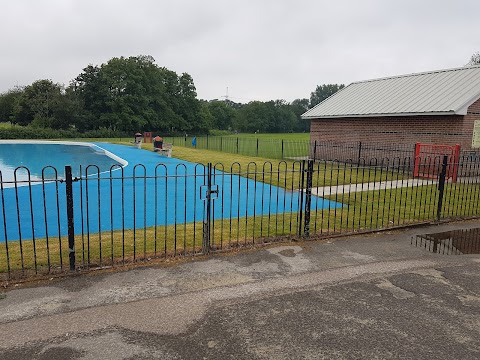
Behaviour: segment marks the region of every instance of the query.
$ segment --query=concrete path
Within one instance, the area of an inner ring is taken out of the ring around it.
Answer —
[[[395,188],[399,188],[412,187],[436,184],[438,181],[431,179],[407,179],[403,180],[391,180],[371,183],[351,184],[335,186],[324,187],[320,187],[312,188],[312,194],[318,196],[325,196],[335,194],[341,194],[355,192],[379,190],[383,190]]]
[[[322,241],[297,242],[237,253],[216,255],[205,259],[187,260],[182,263],[109,274],[93,274],[70,278],[35,287],[8,289],[0,303],[0,359],[238,359],[473,359],[480,359],[480,255],[449,256],[433,254],[409,244],[413,235],[458,229],[480,227],[480,221],[465,222]]]

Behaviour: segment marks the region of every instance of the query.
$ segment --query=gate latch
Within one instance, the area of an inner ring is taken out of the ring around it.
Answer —
[[[218,185],[212,185],[210,189],[211,190],[209,190],[207,185],[201,185],[200,188],[200,199],[206,201],[208,198],[210,194],[210,199],[216,199],[218,196],[219,192]]]

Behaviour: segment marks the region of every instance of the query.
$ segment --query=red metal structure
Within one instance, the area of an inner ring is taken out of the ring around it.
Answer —
[[[455,146],[434,144],[429,144],[415,143],[414,177],[434,178],[438,177],[444,155],[448,155],[448,164],[447,168],[446,179],[451,179],[453,183],[457,181],[458,164],[461,145],[457,144]]]

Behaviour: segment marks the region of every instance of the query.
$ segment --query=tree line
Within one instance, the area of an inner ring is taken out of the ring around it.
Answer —
[[[47,79],[38,80],[27,86],[14,88],[0,94],[0,121],[29,127],[84,132],[99,130],[106,130],[118,133],[127,133],[139,131],[152,131],[164,134],[204,134],[213,129],[244,132],[300,132],[309,130],[309,123],[301,118],[301,114],[344,87],[344,85],[331,84],[317,86],[308,98],[297,99],[289,103],[283,100],[274,100],[265,102],[255,101],[244,104],[226,100],[217,100],[207,101],[198,99],[193,79],[188,73],[179,74],[166,68],[157,65],[152,56],[143,56],[111,58],[108,62],[98,66],[88,65],[67,87]]]

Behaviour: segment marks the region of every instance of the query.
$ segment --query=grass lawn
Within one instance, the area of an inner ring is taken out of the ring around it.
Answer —
[[[286,134],[235,134],[223,136],[210,136],[200,135],[196,137],[196,148],[201,149],[218,151],[239,154],[249,156],[258,156],[273,159],[282,159],[296,157],[308,157],[310,150],[310,133],[288,133]],[[191,148],[193,136],[191,135],[187,137],[164,137],[165,142],[173,143],[176,146],[188,147]]]
[[[301,161],[282,161],[259,157],[246,156],[209,150],[203,150],[181,147],[174,147],[173,156],[176,158],[195,163],[206,165],[210,162],[220,170],[227,172],[241,172],[244,176],[277,186],[289,189],[298,189],[301,173]],[[390,180],[400,180],[407,177],[404,174],[379,168],[375,169],[363,168],[359,168],[355,165],[339,163],[329,163],[324,162],[315,164],[314,170],[313,183],[315,187],[340,185],[344,184],[361,183]],[[143,144],[143,149],[150,149],[152,144]],[[250,174],[245,174],[248,168]],[[232,163],[237,165],[232,167]],[[223,167],[219,165],[223,163]]]

